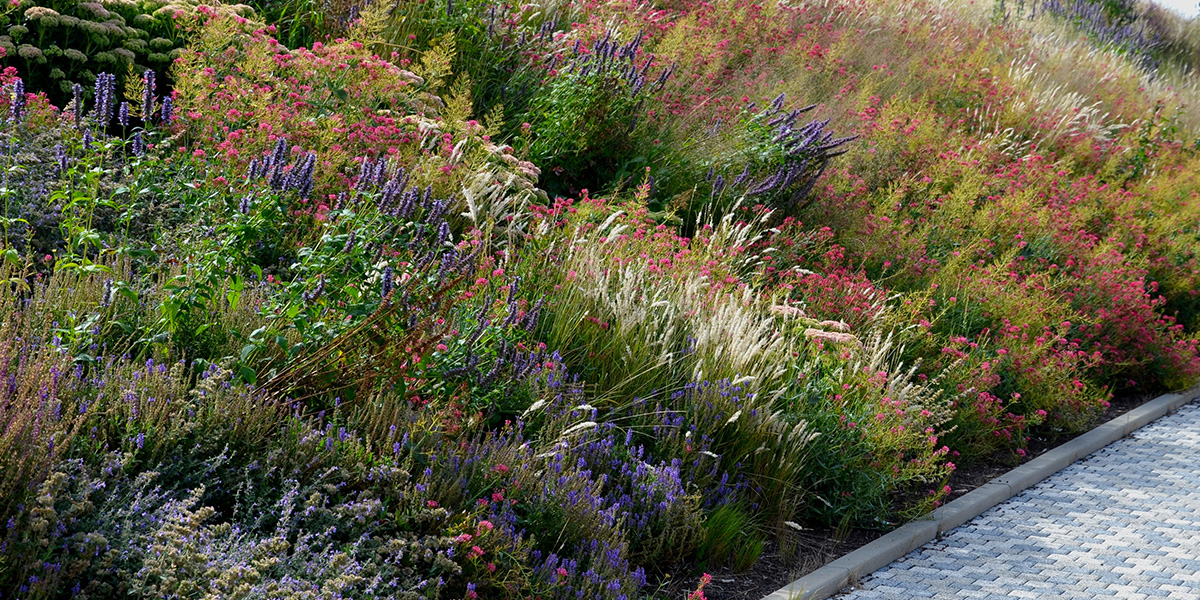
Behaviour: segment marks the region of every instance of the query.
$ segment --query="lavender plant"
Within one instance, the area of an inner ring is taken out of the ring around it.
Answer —
[[[719,122],[710,129],[705,140],[695,140],[694,144],[728,144],[733,150],[716,154],[705,166],[704,178],[708,191],[707,198],[701,200],[714,215],[721,215],[736,201],[747,200],[792,212],[807,206],[812,189],[832,159],[846,152],[845,145],[858,136],[837,137],[829,128],[830,119],[814,120],[802,124],[801,117],[817,106],[786,109],[786,95],[778,94],[769,105],[760,110],[752,105],[743,110],[740,122],[726,131]]]
[[[1140,19],[1135,4],[1132,0],[1042,0],[1041,5],[1042,13],[1067,21],[1098,44],[1110,46],[1130,56],[1145,69],[1152,72],[1157,66],[1157,50],[1162,44],[1162,36],[1151,27],[1148,31],[1145,21]]]
[[[528,148],[530,160],[552,174],[546,184],[551,192],[577,187],[597,187],[606,183],[637,154],[634,134],[646,102],[656,90],[663,86],[672,73],[670,67],[651,74],[654,57],[641,49],[643,37],[640,33],[622,44],[610,30],[586,49],[578,40],[569,52],[552,54],[546,66],[551,76],[529,101],[527,117],[532,138]]]
[[[8,164],[4,188],[7,247],[38,256],[59,256],[61,265],[86,265],[102,252],[136,252],[147,239],[155,221],[163,216],[155,210],[158,182],[171,181],[179,166],[186,170],[190,164],[158,164],[159,168],[150,169],[148,163],[132,144],[105,133],[118,111],[116,78],[106,72],[97,76],[90,111],[81,86],[74,86],[69,119],[60,119],[42,97],[30,95],[21,79],[12,79],[8,86],[8,116],[3,125],[4,142],[0,147]],[[161,140],[162,133],[154,127],[137,130],[133,136]]]

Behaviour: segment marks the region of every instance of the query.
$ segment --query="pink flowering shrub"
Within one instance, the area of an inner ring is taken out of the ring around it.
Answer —
[[[434,184],[438,191],[452,190],[476,149],[482,151],[482,127],[474,121],[460,122],[443,118],[444,102],[435,96],[442,82],[426,79],[371,53],[362,43],[342,40],[291,51],[278,43],[265,28],[247,31],[248,27],[216,17],[202,31],[190,50],[176,64],[176,93],[187,101],[184,115],[190,136],[223,166],[217,174],[233,180],[244,176],[250,161],[268,152],[280,137],[286,138],[295,152],[316,152],[320,158],[315,167],[313,195],[322,198],[354,182],[364,158],[412,163],[412,176],[425,184]]]

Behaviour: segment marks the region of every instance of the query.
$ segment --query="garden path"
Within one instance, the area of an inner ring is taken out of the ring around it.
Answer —
[[[1100,450],[871,575],[835,598],[839,600],[896,600],[914,598],[1057,598],[1073,600],[1116,597],[1125,600],[1160,598],[1200,599],[1200,403],[1192,403]]]

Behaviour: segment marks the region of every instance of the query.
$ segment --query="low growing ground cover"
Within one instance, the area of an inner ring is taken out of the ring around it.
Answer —
[[[615,2],[324,4],[231,5],[106,5],[172,20],[173,60],[162,73],[129,58],[119,71],[52,75],[30,50],[0,77],[3,230],[0,371],[0,589],[15,597],[665,598],[672,579],[700,580],[689,598],[703,598],[708,568],[749,569],[767,546],[795,556],[789,531],[810,527],[886,529],[939,505],[956,464],[1021,460],[1030,436],[1077,432],[1091,425],[1114,394],[1189,387],[1200,377],[1200,168],[1196,80],[1187,70],[1198,26],[1128,2],[1098,17],[1082,4],[1043,3],[1030,13],[921,2]],[[22,36],[68,13],[21,5],[7,16]],[[1122,34],[1141,21],[1159,38]]]

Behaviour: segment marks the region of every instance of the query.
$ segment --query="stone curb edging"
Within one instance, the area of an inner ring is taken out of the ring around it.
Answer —
[[[874,541],[827,564],[767,596],[762,600],[825,600],[850,584],[976,517],[1027,488],[1038,483],[1077,461],[1199,398],[1200,385],[1186,391],[1162,395],[1075,438],[1000,476],[939,508],[926,517],[906,524]]]

